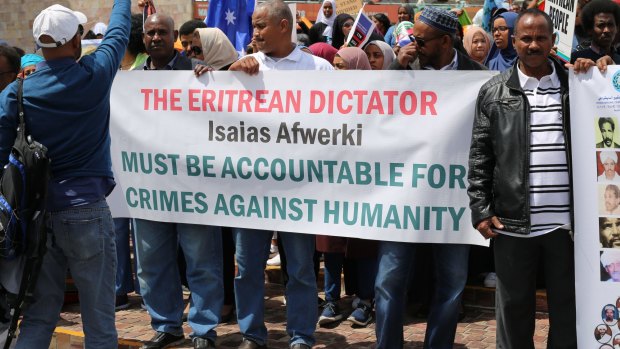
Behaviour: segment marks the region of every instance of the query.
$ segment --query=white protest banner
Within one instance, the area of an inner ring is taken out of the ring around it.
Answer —
[[[575,219],[575,252],[578,348],[615,348],[620,342],[620,330],[618,322],[618,309],[620,302],[620,170],[618,164],[618,155],[620,151],[620,118],[620,70],[618,66],[610,66],[606,74],[602,76],[596,67],[585,74],[570,74],[571,130],[572,163]]]
[[[118,72],[111,94],[112,115],[111,126],[113,168],[117,182],[114,214],[152,220],[243,227],[399,241],[470,243],[484,245],[485,241],[471,226],[466,190],[468,156],[475,100],[480,86],[492,76],[492,72],[361,71],[266,71],[255,76],[230,72],[211,72],[198,79],[190,72]]]
[[[576,15],[576,0],[545,0],[545,12],[550,16],[554,26],[555,42],[558,57],[567,62],[570,61],[573,41]]]

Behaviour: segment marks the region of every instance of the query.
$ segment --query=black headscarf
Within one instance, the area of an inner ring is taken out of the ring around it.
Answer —
[[[355,19],[349,14],[344,13],[336,16],[334,21],[334,25],[332,35],[332,46],[339,50],[344,43],[346,39],[343,33],[343,26],[346,21]]]

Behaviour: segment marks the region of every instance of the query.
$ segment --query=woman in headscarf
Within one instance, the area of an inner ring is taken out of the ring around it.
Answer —
[[[44,61],[43,57],[36,54],[26,54],[21,57],[21,69],[18,75],[18,78],[24,79],[36,70],[36,65],[40,62]]]
[[[354,261],[354,267],[348,270],[355,277],[355,292],[359,300],[353,311],[347,319],[350,323],[360,326],[367,326],[372,319],[372,306],[374,298],[374,285],[377,269],[376,253],[377,247],[377,241],[359,239],[317,235],[316,240],[316,250],[324,253],[324,262],[325,292],[326,302],[318,322],[320,326],[339,321],[344,317],[338,306],[340,295],[341,277],[342,269],[345,258]],[[334,67],[339,70],[371,70],[370,64],[366,55],[363,50],[357,47],[346,47],[339,50],[334,59]],[[345,274],[345,278],[349,278],[351,274]]]
[[[384,42],[379,40],[375,40],[367,44],[364,50],[368,58],[372,70],[387,70],[391,63],[395,60],[396,56],[391,46]]]
[[[326,60],[332,65],[334,58],[338,50],[329,44],[320,42],[312,45],[308,48],[314,56],[320,57]]]
[[[415,13],[414,9],[411,5],[407,4],[402,4],[398,9],[398,22],[390,27],[386,33],[384,38],[386,43],[392,47],[397,43],[394,33],[397,25],[403,21],[414,22]]]
[[[309,32],[310,40],[311,44],[318,42],[324,42],[331,43],[334,21],[336,17],[336,5],[335,0],[324,0],[322,4],[321,9],[317,15],[317,19],[315,23],[312,27]]]
[[[344,13],[336,16],[334,23],[333,30],[332,41],[331,45],[337,50],[341,48],[344,45],[345,41],[349,34],[351,29],[354,22],[354,18],[348,14]]]
[[[475,26],[470,26],[464,36],[463,41],[463,45],[466,51],[470,58],[483,65],[487,56],[491,46],[489,37],[486,33],[483,28]]]
[[[491,70],[497,70],[501,72],[505,71],[513,65],[517,57],[517,53],[512,44],[512,37],[514,33],[514,27],[516,19],[518,15],[512,12],[503,12],[493,19],[493,26],[492,30],[494,41],[488,56],[484,64]]]
[[[193,45],[190,51],[189,56],[203,61],[206,65],[211,67],[215,70],[227,70],[229,66],[237,60],[238,54],[234,47],[226,35],[218,28],[199,28],[194,31],[194,38],[198,40],[192,40]]]

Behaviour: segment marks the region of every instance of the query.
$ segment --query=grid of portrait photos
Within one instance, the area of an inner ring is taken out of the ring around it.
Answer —
[[[620,134],[618,118],[614,117],[597,117],[595,124],[596,154],[598,193],[600,264],[601,282],[620,282],[620,168],[619,164],[620,152]]]
[[[620,306],[620,297],[615,302],[615,304],[607,304],[602,307],[601,312],[601,322],[594,329],[593,334],[595,339],[600,345],[599,349],[615,349],[620,348],[620,325],[618,322],[618,309]]]

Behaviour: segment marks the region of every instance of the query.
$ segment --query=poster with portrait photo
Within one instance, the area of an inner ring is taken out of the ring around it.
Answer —
[[[596,117],[595,132],[595,136],[596,148],[601,149],[616,149],[620,148],[620,133],[617,126],[619,126],[617,117]]]
[[[607,283],[616,282],[620,282],[620,249],[604,249],[600,251],[601,281]]]
[[[597,174],[597,181],[600,183],[604,183],[615,182],[620,184],[620,165],[618,164],[620,157],[620,152],[612,150],[601,150],[596,152]]]
[[[620,249],[620,217],[613,217],[606,216],[602,217],[599,217],[599,240],[601,248],[607,248]]]
[[[607,325],[605,324],[600,324],[598,325],[597,325],[594,331],[594,336],[597,341],[602,344],[606,343],[610,343],[612,338],[612,332],[611,328]]]
[[[620,216],[620,183],[609,183],[607,184],[598,184],[598,191],[599,214],[603,216]]]

